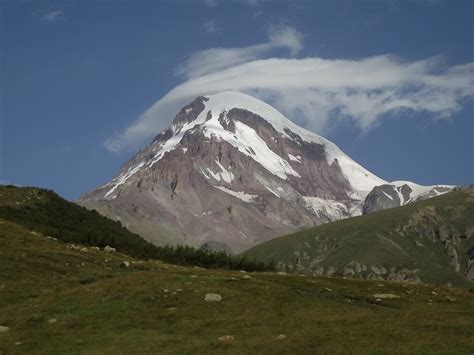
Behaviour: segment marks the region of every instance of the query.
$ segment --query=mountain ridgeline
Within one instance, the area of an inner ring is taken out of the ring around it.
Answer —
[[[362,216],[347,219],[311,228],[261,244],[247,251],[245,255],[263,260],[274,260],[278,269],[282,271],[314,275],[360,278],[372,280],[391,280],[436,283],[472,287],[474,282],[474,188],[458,188],[444,195],[417,202],[401,207],[389,209]]]
[[[77,203],[97,211],[115,220],[119,220],[128,228],[156,245],[173,244],[200,245],[219,244],[236,253],[276,237],[309,227],[378,210],[383,208],[400,206],[418,199],[447,192],[453,187],[425,187],[409,182],[389,183],[373,174],[350,158],[333,143],[322,137],[296,125],[271,106],[250,96],[236,92],[224,92],[218,94],[197,98],[180,110],[167,130],[158,134],[150,144],[125,163],[120,172],[108,183],[82,196]],[[365,201],[367,195],[377,186],[388,185],[379,194],[372,193],[369,200]]]

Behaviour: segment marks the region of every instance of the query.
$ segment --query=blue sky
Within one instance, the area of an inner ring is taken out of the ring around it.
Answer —
[[[465,184],[474,182],[473,25],[474,2],[468,0],[281,1],[262,0],[154,1],[139,0],[131,1],[40,1],[2,0],[0,6],[0,181],[51,188],[70,200],[110,180],[127,158],[169,123],[179,106],[201,90],[203,94],[215,92],[221,88],[245,91],[268,101],[298,123],[331,139],[359,163],[386,180],[409,180],[424,184]],[[259,82],[250,83],[258,64],[270,72]],[[291,70],[294,82],[286,80],[280,73]],[[240,80],[228,80],[230,72],[241,73]],[[316,73],[307,80],[304,70]],[[195,84],[198,76],[203,84]],[[156,102],[155,108],[144,114]]]

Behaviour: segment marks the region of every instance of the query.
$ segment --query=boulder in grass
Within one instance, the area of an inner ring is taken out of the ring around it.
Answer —
[[[386,294],[375,294],[374,293],[373,298],[380,299],[396,299],[400,298],[400,296],[393,294],[388,293]]]
[[[204,300],[208,302],[220,302],[222,300],[222,296],[220,294],[212,293],[207,293],[205,296]]]
[[[224,335],[226,336],[222,336],[218,338],[219,341],[223,343],[230,343],[234,341],[234,336],[230,335]]]
[[[103,248],[104,252],[110,253],[112,252],[116,252],[116,248],[111,247],[108,245]]]

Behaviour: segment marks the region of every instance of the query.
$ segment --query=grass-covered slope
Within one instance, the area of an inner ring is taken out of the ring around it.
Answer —
[[[372,279],[411,280],[444,284],[448,283],[469,287],[473,285],[468,279],[474,280],[474,189],[460,189],[444,195],[398,208],[390,209],[371,214],[339,221],[319,226],[276,239],[259,245],[247,251],[244,255],[262,260],[274,260],[278,268],[285,271],[319,275],[342,276]]]
[[[14,222],[27,228],[61,240],[65,242],[82,244],[101,247],[111,246],[124,253],[138,257],[145,257],[152,256],[153,251],[150,244],[137,235],[130,232],[119,223],[104,217],[95,212],[79,206],[64,199],[52,191],[30,187],[0,186],[0,218]]]
[[[119,223],[102,216],[94,210],[90,210],[65,200],[52,191],[30,187],[0,186],[0,218],[20,225],[29,230],[38,232],[44,235],[59,239],[64,242],[100,247],[110,246],[125,254],[135,257],[144,258],[153,258],[183,265],[201,266],[254,271],[268,270],[272,269],[271,264],[230,256],[223,252],[210,253],[187,246],[169,246],[158,247],[144,240],[140,236],[129,231]]]
[[[465,290],[414,284],[279,275],[272,273],[244,273],[233,271],[196,269],[134,259],[118,253],[106,253],[89,247],[76,250],[71,245],[50,239],[15,223],[0,218],[0,354],[167,354],[195,354],[224,353],[245,354],[265,353],[278,354],[343,353],[430,353],[471,354],[474,347],[474,296]],[[207,302],[203,300],[208,292],[222,295],[221,302]],[[384,299],[374,294],[393,294],[400,298]],[[130,261],[130,268],[119,267],[124,260]]]

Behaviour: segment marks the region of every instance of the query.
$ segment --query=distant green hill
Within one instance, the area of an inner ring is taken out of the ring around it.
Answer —
[[[208,252],[187,246],[170,246],[158,247],[146,241],[140,236],[129,231],[118,222],[109,219],[100,215],[94,209],[92,211],[64,199],[52,191],[48,190],[30,187],[21,187],[0,185],[0,218],[17,224],[28,229],[60,240],[64,242],[100,247],[111,246],[119,252],[138,258],[152,258],[183,265],[255,271],[269,270],[273,269],[271,264],[230,256],[223,252]]]
[[[443,284],[450,283],[460,286],[469,287],[473,285],[474,277],[474,189],[458,189],[445,195],[414,203],[403,207],[385,210],[371,214],[330,223],[278,238],[256,246],[245,252],[247,256],[261,260],[274,260],[278,269],[283,271],[316,275],[357,277],[355,278],[418,281]]]

